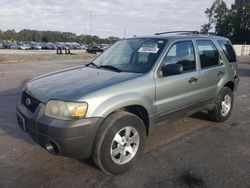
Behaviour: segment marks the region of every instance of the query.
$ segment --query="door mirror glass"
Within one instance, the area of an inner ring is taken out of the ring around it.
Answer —
[[[165,76],[175,75],[182,74],[183,70],[183,66],[180,64],[167,64],[163,66],[162,69],[162,75]]]

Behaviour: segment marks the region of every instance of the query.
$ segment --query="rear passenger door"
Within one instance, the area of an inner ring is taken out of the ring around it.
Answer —
[[[208,101],[214,98],[216,95],[218,89],[219,83],[222,79],[226,72],[226,67],[222,60],[221,59],[219,52],[214,43],[210,40],[196,40],[197,48],[199,54],[200,60],[201,85],[200,96],[200,101],[203,102]]]

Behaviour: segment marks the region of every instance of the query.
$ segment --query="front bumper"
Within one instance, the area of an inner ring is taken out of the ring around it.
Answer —
[[[45,105],[41,102],[34,113],[27,109],[22,103],[20,97],[17,102],[17,115],[18,123],[22,129],[28,133],[33,139],[36,142],[51,153],[57,154],[74,158],[81,159],[89,158],[91,155],[96,132],[103,120],[102,118],[90,118],[75,120],[60,120],[44,116]]]

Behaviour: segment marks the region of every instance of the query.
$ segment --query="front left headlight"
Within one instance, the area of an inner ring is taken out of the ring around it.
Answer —
[[[87,103],[83,102],[71,102],[55,100],[49,100],[45,108],[45,115],[49,117],[52,117],[57,119],[68,120],[72,120],[77,119],[84,118],[87,112]]]

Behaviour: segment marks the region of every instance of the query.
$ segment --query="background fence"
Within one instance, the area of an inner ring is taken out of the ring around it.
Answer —
[[[234,48],[236,52],[237,56],[250,56],[250,45],[234,45]]]

